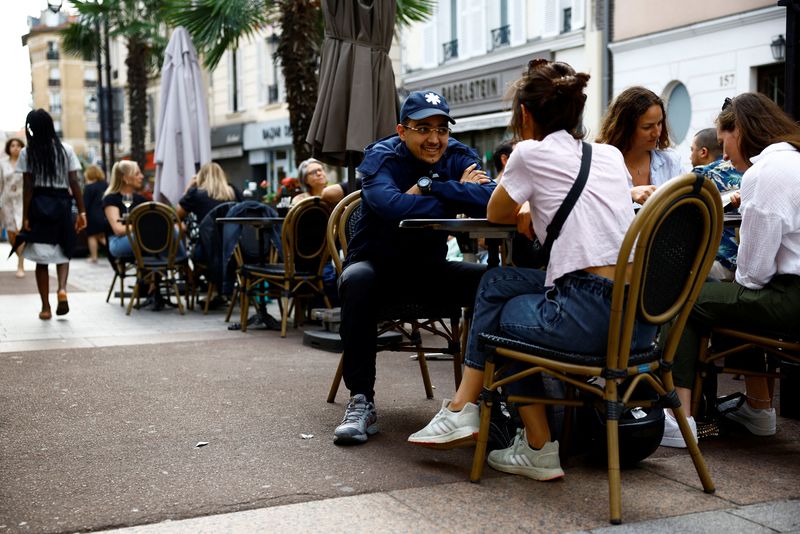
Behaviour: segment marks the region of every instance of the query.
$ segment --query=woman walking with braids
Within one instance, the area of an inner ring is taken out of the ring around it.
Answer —
[[[58,282],[56,315],[65,315],[69,310],[66,288],[69,269],[69,262],[76,239],[76,233],[83,230],[87,223],[82,195],[77,176],[80,164],[72,148],[60,142],[55,132],[52,119],[46,111],[39,109],[29,113],[26,119],[26,127],[28,146],[21,151],[16,169],[23,173],[23,226],[14,245],[15,251],[24,242],[23,256],[36,263],[36,279],[42,305],[39,319],[49,320],[52,316],[49,300],[49,285],[48,264],[56,264]],[[73,197],[77,205],[79,214],[73,225],[71,208]]]

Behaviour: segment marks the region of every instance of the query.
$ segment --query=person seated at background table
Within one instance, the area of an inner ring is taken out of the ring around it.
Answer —
[[[227,175],[219,164],[213,161],[203,165],[195,176],[188,184],[185,193],[178,203],[177,210],[178,217],[182,220],[190,213],[194,213],[199,224],[213,208],[225,202],[242,201],[242,195],[235,187],[229,184]]]
[[[89,165],[84,172],[84,176],[86,183],[83,194],[84,202],[87,212],[87,226],[86,231],[90,262],[97,262],[99,244],[106,246],[105,230],[106,226],[106,218],[103,209],[102,198],[108,186],[103,170],[95,165]]]
[[[123,215],[127,216],[133,208],[147,201],[144,197],[138,193],[142,187],[144,176],[136,162],[128,160],[124,160],[116,162],[112,168],[110,183],[104,194],[102,201],[103,209],[106,218],[108,233],[108,249],[112,257],[132,259],[134,255],[131,244],[126,233],[126,226],[122,221]],[[128,194],[130,198],[130,206],[124,206],[124,200]]]
[[[673,374],[678,396],[684,406],[690,406],[701,335],[715,324],[747,332],[764,333],[796,339],[800,330],[800,197],[800,126],[767,97],[758,93],[745,93],[726,101],[716,120],[717,134],[722,143],[725,156],[741,173],[741,223],[735,283],[708,282],[702,288],[685,328],[676,352]],[[745,376],[746,401],[737,408],[735,404],[718,406],[727,419],[740,423],[751,433],[761,436],[775,435],[776,417],[767,377]],[[665,438],[672,437],[672,446],[686,446],[671,414],[665,423]],[[741,363],[759,371],[765,370],[762,350]],[[725,339],[712,338],[712,344],[724,345]]]
[[[533,344],[581,354],[605,353],[615,264],[620,247],[634,214],[630,207],[630,191],[625,163],[621,152],[611,145],[593,144],[588,180],[553,244],[547,270],[503,266],[486,272],[478,289],[467,346],[463,379],[451,401],[444,400],[443,406],[426,427],[407,438],[410,443],[445,449],[473,442],[479,427],[479,407],[475,404],[481,391],[487,353],[478,346],[478,334],[485,332],[500,334]],[[590,75],[577,72],[566,63],[534,58],[520,81],[515,84],[511,128],[521,140],[512,152],[501,181],[489,201],[487,216],[491,222],[510,224],[523,222],[529,236],[531,224],[536,235],[546,239],[546,229],[576,180],[581,166],[583,129],[581,120],[586,98],[584,91]],[[564,475],[559,463],[558,442],[552,440],[543,403],[518,408],[524,427],[509,448],[490,452],[488,463],[495,469],[539,480],[558,478]],[[637,324],[632,338],[635,351],[651,345],[657,330],[651,325]],[[541,375],[534,375],[530,380],[509,385],[512,394],[544,394]],[[532,211],[521,214],[520,207],[528,201]]]
[[[445,261],[447,246],[445,232],[401,230],[398,224],[406,218],[451,218],[461,213],[483,218],[494,184],[480,168],[480,158],[472,149],[450,137],[449,123],[454,123],[447,102],[443,96],[433,91],[414,91],[407,97],[402,107],[395,135],[376,142],[366,148],[364,159],[357,169],[363,177],[362,216],[356,225],[339,282],[339,291],[342,304],[340,332],[343,344],[343,378],[351,394],[342,423],[335,429],[334,442],[338,444],[361,444],[378,431],[374,397],[376,366],[377,312],[380,302],[399,300],[411,302],[444,301],[471,307],[479,280],[487,266],[473,263]]]
[[[313,158],[309,158],[301,162],[298,168],[298,177],[305,190],[292,198],[291,205],[295,205],[302,200],[314,196],[321,196],[327,184],[327,176],[321,162]]]
[[[741,174],[732,164],[729,160],[723,159],[722,147],[717,136],[716,128],[707,128],[698,132],[694,137],[690,147],[690,158],[693,168],[691,172],[709,179],[716,185],[720,193],[739,189],[741,180]],[[735,229],[727,226],[724,230],[716,258],[709,275],[713,279],[723,281],[733,281],[735,272],[738,246],[735,234]]]
[[[645,87],[635,86],[626,89],[613,100],[603,120],[596,142],[613,145],[621,151],[631,178],[630,185],[630,194],[633,202],[642,205],[656,188],[671,178],[682,174],[679,154],[670,147],[669,133],[663,100]]]

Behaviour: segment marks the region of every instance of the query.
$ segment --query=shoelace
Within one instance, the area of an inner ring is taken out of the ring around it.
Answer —
[[[342,423],[351,423],[356,422],[363,417],[368,408],[366,403],[364,403],[353,401],[349,401]]]
[[[525,429],[523,428],[518,428],[514,440],[512,447],[512,452],[514,455],[518,455],[519,448],[523,442],[527,442],[524,435]]]

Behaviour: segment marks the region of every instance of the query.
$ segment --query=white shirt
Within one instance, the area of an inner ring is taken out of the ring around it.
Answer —
[[[612,145],[592,144],[592,161],[586,185],[563,226],[559,237],[554,241],[547,270],[545,284],[549,285],[565,274],[595,266],[615,265],[623,237],[635,216],[630,203],[629,175],[621,152]],[[546,228],[559,208],[578,175],[582,153],[581,142],[562,130],[551,134],[541,141],[527,140],[517,144],[505,168],[502,185],[512,199],[519,204],[530,201],[534,231],[541,243],[546,241]]]
[[[81,168],[80,162],[71,146],[66,143],[61,143],[67,155],[66,168],[63,167],[63,161],[59,160],[56,170],[56,176],[34,176],[34,187],[48,187],[64,189],[69,189],[68,173],[72,171],[79,171]],[[17,171],[22,173],[31,172],[29,167],[27,151],[28,147],[21,149],[17,164]]]
[[[782,142],[767,146],[759,155],[751,158],[752,166],[743,174],[741,182],[741,207],[742,219],[736,275],[736,282],[750,289],[761,289],[777,274],[791,274],[800,276],[800,153],[790,144]]]

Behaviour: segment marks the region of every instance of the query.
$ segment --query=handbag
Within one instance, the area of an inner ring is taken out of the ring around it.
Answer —
[[[576,179],[571,188],[546,230],[547,236],[544,245],[536,238],[532,241],[522,234],[516,234],[512,241],[512,265],[519,267],[546,269],[549,262],[550,253],[554,242],[559,236],[563,225],[573,208],[586,184],[591,163],[592,149],[591,144],[582,141],[582,154],[580,170]]]

